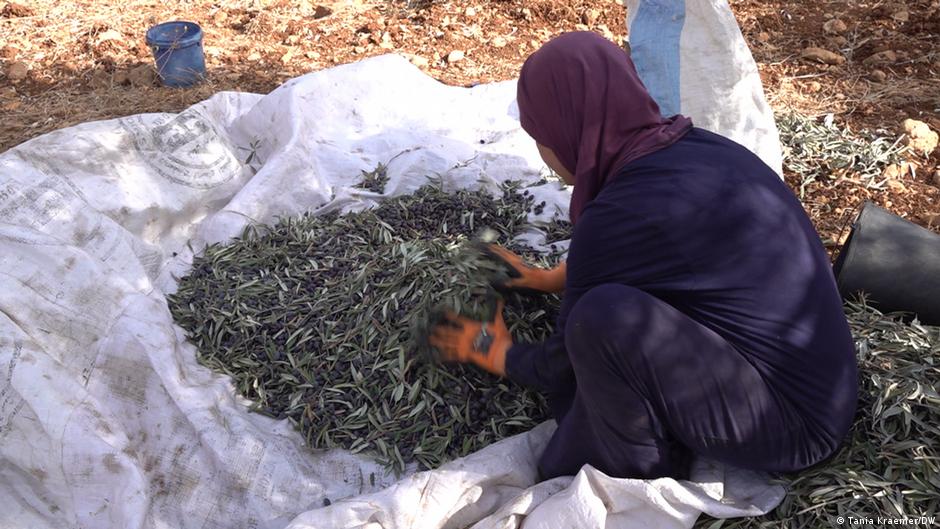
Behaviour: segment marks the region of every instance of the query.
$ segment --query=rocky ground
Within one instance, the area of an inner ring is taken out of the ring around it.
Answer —
[[[369,3],[353,0],[333,3],[287,0],[196,0],[174,3],[151,0],[19,0],[0,2],[0,152],[48,131],[86,121],[139,113],[178,111],[223,89],[267,93],[286,80],[308,72],[384,53],[402,53],[431,76],[447,84],[463,86],[513,78],[528,55],[553,36],[569,30],[593,30],[621,44],[626,37],[624,6],[613,1],[511,0],[442,1],[402,0]],[[812,181],[790,170],[786,180],[798,193],[831,250],[846,237],[842,229],[862,200],[870,200],[933,230],[940,222],[940,149],[936,148],[940,119],[940,0],[873,1],[732,0],[732,8],[757,60],[769,102],[776,112],[818,117],[831,114],[834,126],[854,131],[867,130],[909,146],[905,162],[885,167],[886,185],[872,186],[849,171],[837,170]],[[185,90],[161,88],[155,83],[151,53],[144,41],[145,30],[152,24],[173,19],[193,20],[203,26],[209,82]]]

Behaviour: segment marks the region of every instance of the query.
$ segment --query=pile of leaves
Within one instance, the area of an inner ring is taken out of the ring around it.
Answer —
[[[494,232],[500,243],[530,258],[533,264],[549,267],[553,258],[513,242],[514,237],[533,227],[526,221],[534,200],[518,183],[507,183],[496,197],[483,190],[447,192],[437,185],[426,185],[411,195],[390,198],[374,209],[340,215],[335,213],[283,219],[274,226],[251,226],[232,244],[209,246],[169,300],[174,318],[197,348],[200,362],[231,376],[239,392],[254,402],[255,410],[295,423],[313,448],[338,448],[370,452],[391,469],[402,471],[413,462],[430,469],[508,436],[528,430],[549,416],[543,397],[468,365],[437,366],[428,360],[425,336],[430,320],[442,305],[476,318],[493,316],[493,294],[487,278],[496,270],[469,242],[485,227]],[[551,333],[560,300],[554,296],[521,299],[513,296],[504,314],[514,338],[524,341],[541,341]],[[382,183],[370,181],[362,184],[377,188]]]
[[[859,180],[867,188],[884,189],[887,179],[882,177],[888,165],[900,163],[905,149],[899,137],[886,131],[867,131],[855,133],[846,128],[841,128],[835,124],[831,115],[821,119],[792,112],[775,115],[781,142],[785,149],[784,165],[786,169],[800,177],[799,196],[804,200],[807,186],[816,181],[823,181],[848,175]]]
[[[879,517],[895,518],[934,515],[940,511],[940,362],[940,328],[923,326],[916,322],[906,323],[897,317],[887,317],[861,303],[848,303],[846,310],[856,340],[860,377],[860,398],[855,423],[844,445],[832,459],[824,464],[781,480],[789,491],[779,507],[765,516],[747,519],[717,520],[703,517],[695,527],[712,529],[801,528],[833,527],[838,517],[877,521]],[[852,527],[881,527],[877,524]]]

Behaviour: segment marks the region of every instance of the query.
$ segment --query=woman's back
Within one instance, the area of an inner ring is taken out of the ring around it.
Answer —
[[[720,335],[738,349],[780,395],[823,431],[840,440],[852,419],[856,399],[856,368],[853,343],[825,250],[797,198],[776,174],[748,150],[726,138],[695,128],[675,144],[629,163],[586,207],[575,231],[568,262],[569,296],[600,282],[617,282],[649,292]]]

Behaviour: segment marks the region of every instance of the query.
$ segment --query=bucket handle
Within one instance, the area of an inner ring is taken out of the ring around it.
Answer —
[[[851,224],[857,223],[859,209],[869,202],[868,200],[864,200],[861,204],[856,204],[851,211],[849,217],[844,222],[838,236],[837,241],[841,241],[847,227]],[[840,254],[843,249],[845,248],[840,248]]]

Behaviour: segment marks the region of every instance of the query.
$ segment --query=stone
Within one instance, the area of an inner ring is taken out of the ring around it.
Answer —
[[[810,93],[815,93],[819,92],[822,88],[822,84],[820,82],[816,81],[811,81],[807,86],[808,91],[812,92]]]
[[[96,45],[100,45],[106,42],[113,41],[119,41],[123,40],[124,36],[118,31],[114,29],[110,29],[98,34],[96,40]]]
[[[939,168],[935,170],[933,177],[933,183],[938,187],[940,187],[940,168]]]
[[[464,13],[466,17],[471,18],[475,16],[476,14],[476,10],[472,7],[467,7]]]
[[[874,81],[879,82],[883,82],[887,79],[887,75],[884,71],[876,69],[870,73],[870,78]]]
[[[760,32],[757,36],[756,38],[759,42],[766,43],[770,41],[771,37],[770,33],[764,32]]]
[[[153,86],[157,78],[156,73],[150,65],[146,64],[142,64],[130,70],[127,74],[127,79],[133,87],[138,87]]]
[[[848,28],[846,24],[841,20],[836,18],[828,21],[823,25],[823,28],[826,33],[833,34],[837,34],[845,32]]]
[[[830,38],[829,41],[834,47],[839,48],[845,47],[848,43],[848,39],[841,35],[837,35]]]
[[[895,180],[901,177],[902,173],[901,167],[897,164],[889,164],[885,169],[883,173],[882,177],[891,180]]]
[[[903,192],[907,190],[907,186],[903,182],[899,180],[888,180],[887,182],[888,188],[894,191],[899,192]]]
[[[916,153],[928,156],[935,150],[940,140],[940,135],[936,132],[931,130],[927,124],[921,121],[910,119],[905,119],[902,125],[908,138],[908,147]]]
[[[429,59],[421,56],[415,55],[409,55],[409,59],[411,63],[420,68],[427,68],[430,63]]]
[[[229,17],[227,11],[220,9],[212,15],[212,21],[217,25],[221,26],[225,24]]]
[[[581,18],[582,23],[588,26],[593,26],[596,22],[600,16],[600,11],[596,9],[592,8],[583,12]]]
[[[841,54],[820,48],[810,47],[802,51],[801,55],[804,59],[825,64],[834,65],[839,65],[844,63],[846,59]]]
[[[491,45],[497,48],[501,48],[505,47],[508,43],[506,39],[502,36],[498,36],[493,38],[490,42]]]
[[[907,23],[910,19],[910,12],[906,8],[902,8],[891,15],[891,18],[900,23]]]
[[[332,9],[326,6],[321,5],[317,5],[313,15],[314,19],[319,19],[327,17],[333,13]]]
[[[447,56],[447,63],[452,64],[460,61],[465,58],[465,53],[460,50],[455,50],[450,52]]]
[[[867,65],[871,64],[888,63],[892,63],[897,61],[897,55],[894,51],[890,50],[886,50],[874,54],[864,59],[863,63]]]
[[[13,62],[8,68],[6,74],[8,78],[12,81],[18,81],[22,80],[26,78],[28,74],[28,67],[25,63],[21,62]]]

